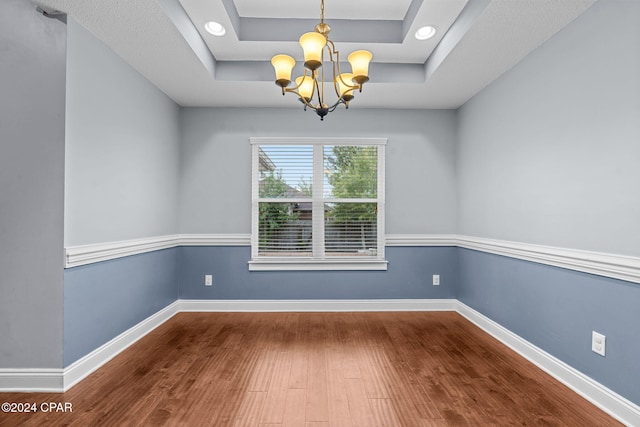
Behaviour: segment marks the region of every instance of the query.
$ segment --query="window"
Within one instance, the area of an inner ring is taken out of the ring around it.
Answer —
[[[251,270],[387,270],[384,255],[384,153],[386,138],[251,138],[252,150],[252,258],[249,264]]]

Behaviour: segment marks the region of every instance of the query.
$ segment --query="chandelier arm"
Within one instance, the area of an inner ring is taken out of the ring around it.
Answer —
[[[345,105],[349,105],[341,98],[334,103],[334,104],[327,108],[328,110],[328,112],[332,112],[336,109],[338,105],[344,103]]]
[[[322,67],[321,72],[321,77],[319,85],[321,84],[321,89],[318,93],[319,99],[319,107],[323,109],[325,98],[325,67]],[[331,50],[328,45],[325,45],[329,54],[329,58],[332,62],[333,59]],[[325,50],[323,47],[322,52],[321,59],[324,64],[325,61]]]
[[[302,85],[305,79],[310,78],[314,80],[314,86],[317,82],[313,78],[313,72],[305,68],[303,75],[303,79],[301,80],[299,84],[294,87],[290,88],[283,88],[284,93],[292,93],[298,96],[299,100],[305,105],[305,111],[307,107],[308,107],[314,110],[318,109],[305,98],[298,90]],[[309,74],[306,73],[309,72]]]
[[[352,94],[355,90],[359,88],[359,86],[352,86],[354,87],[350,87],[347,91],[346,89],[342,95],[343,98],[345,95]]]
[[[302,86],[302,85],[304,81],[307,77],[312,78],[312,74],[308,75],[307,74],[308,69],[305,68],[304,71],[301,82],[294,87],[290,88],[282,88],[286,91],[284,92],[292,92],[298,94],[298,92],[293,92],[298,89]],[[295,81],[294,79],[294,83],[295,85]]]
[[[299,97],[300,101],[305,105],[305,108],[310,108],[315,111],[316,109],[317,111],[317,107],[313,105],[310,101],[312,101],[314,97],[308,98],[301,96],[297,91],[296,93]]]
[[[350,89],[344,93],[349,92],[358,89],[362,86],[357,84],[355,85],[353,85],[351,81],[351,83],[345,82],[342,78],[340,73],[338,76],[338,77],[340,81],[341,82]]]
[[[322,103],[322,98],[320,94],[320,86],[318,82],[318,78],[314,79],[314,90],[318,97],[318,107],[321,107]],[[310,99],[313,99],[313,95],[312,98]]]
[[[346,82],[342,77],[342,73],[340,67],[340,55],[339,51],[335,48],[335,44],[329,39],[327,39],[327,45],[330,45],[329,49],[332,55],[331,60],[333,65],[334,79],[334,88],[337,96],[340,98],[340,94],[339,89],[337,83],[338,78],[342,84],[351,89],[345,92],[345,94],[352,92],[356,89],[362,90],[361,85],[353,85],[353,82]],[[333,59],[333,55],[335,55],[335,60]]]
[[[306,98],[301,96],[300,93],[293,89],[288,89],[287,87],[287,92],[290,92],[299,96],[300,100],[305,106],[310,108],[315,111],[318,109],[318,106],[315,106],[309,102],[308,102]],[[327,108],[331,113],[339,104],[343,103],[346,105],[348,105],[343,98],[339,98],[335,103],[328,107]],[[348,90],[351,91],[355,89],[356,88]]]
[[[297,95],[300,99],[304,99],[304,97],[298,92],[296,88],[285,88],[286,93],[291,93]]]
[[[334,77],[341,74],[340,65],[340,58],[339,51],[335,48],[335,44],[329,39],[327,39],[327,46],[330,52],[331,56],[331,62],[333,63],[334,73]],[[336,68],[337,70],[337,75],[336,72]],[[335,55],[335,60],[334,58]]]
[[[331,54],[331,61],[334,62],[338,62],[339,64],[339,51],[337,50],[333,41],[327,38],[327,46]],[[333,58],[335,54],[335,61]]]
[[[305,105],[305,109],[308,107],[314,110],[314,112],[317,108],[307,100],[307,98],[302,96],[295,88],[289,89],[288,87],[286,90],[287,93],[292,93],[298,96],[300,101]]]
[[[333,80],[333,85],[337,98],[341,98],[339,87],[338,80],[342,81],[340,70],[339,59],[339,51],[335,50],[335,46],[334,46],[333,54],[335,54],[336,60],[334,61],[332,56]],[[330,45],[333,45],[332,41]],[[331,48],[330,49],[331,52]]]

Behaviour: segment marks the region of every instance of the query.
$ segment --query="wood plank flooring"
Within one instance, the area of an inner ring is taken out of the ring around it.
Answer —
[[[342,426],[616,426],[620,424],[454,312],[387,313],[180,313],[64,394],[0,394],[1,402],[71,402],[73,413],[39,412],[33,414],[0,414],[0,426],[194,426],[319,427]]]

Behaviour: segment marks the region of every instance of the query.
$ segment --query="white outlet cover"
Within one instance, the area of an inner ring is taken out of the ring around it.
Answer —
[[[205,286],[212,286],[213,280],[213,279],[212,275],[205,275]]]
[[[606,348],[606,336],[595,331],[592,331],[592,351],[602,356],[605,356]]]
[[[434,286],[439,286],[440,284],[440,276],[438,275],[433,275],[432,278],[432,282]]]

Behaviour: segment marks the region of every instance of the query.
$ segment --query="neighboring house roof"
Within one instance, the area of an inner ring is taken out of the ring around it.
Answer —
[[[273,171],[277,168],[276,167],[272,160],[269,157],[262,149],[263,148],[259,148],[259,171],[262,173],[266,172]]]

